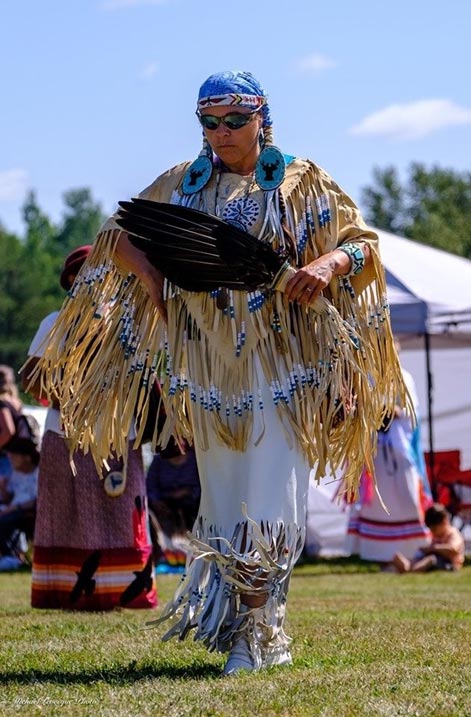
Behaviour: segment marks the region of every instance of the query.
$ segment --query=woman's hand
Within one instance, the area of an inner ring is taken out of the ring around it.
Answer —
[[[329,284],[334,275],[343,275],[348,274],[351,268],[351,260],[347,253],[338,248],[331,252],[319,257],[297,271],[288,282],[284,291],[289,301],[296,301],[301,304],[309,304],[314,301]],[[364,253],[365,267],[371,262],[371,251],[365,242],[358,242]]]
[[[320,294],[329,284],[336,272],[337,262],[334,256],[334,251],[316,259],[307,265],[299,269],[289,281],[284,291],[289,301],[296,301],[300,304],[309,304],[317,298]]]
[[[167,322],[167,313],[166,306],[163,296],[164,275],[151,264],[144,253],[135,247],[130,241],[126,232],[121,232],[116,246],[114,258],[118,266],[130,273],[134,274],[143,286],[165,322]]]

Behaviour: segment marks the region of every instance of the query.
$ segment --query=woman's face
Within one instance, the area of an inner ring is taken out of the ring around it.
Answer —
[[[228,168],[236,171],[249,172],[253,171],[259,152],[259,137],[262,125],[262,116],[260,110],[252,115],[251,121],[241,128],[231,130],[221,122],[215,130],[204,129],[204,133],[211,147],[215,153]],[[216,117],[223,117],[227,115],[244,114],[250,115],[253,111],[247,108],[237,108],[225,106],[223,107],[212,107],[201,110],[201,115],[210,115]]]

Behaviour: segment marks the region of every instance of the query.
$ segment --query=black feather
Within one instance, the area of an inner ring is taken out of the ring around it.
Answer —
[[[270,284],[286,260],[286,255],[277,253],[268,245],[263,243],[248,233],[218,218],[188,207],[136,198],[129,202],[119,202],[117,224],[128,232],[131,243],[146,253],[149,261],[171,281],[182,288],[192,291],[208,291],[221,287],[240,290],[253,290]]]

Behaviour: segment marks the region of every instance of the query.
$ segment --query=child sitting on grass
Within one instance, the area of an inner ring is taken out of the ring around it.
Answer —
[[[412,561],[400,553],[396,553],[393,559],[392,564],[399,573],[414,572],[425,572],[433,570],[444,570],[455,571],[460,569],[464,562],[464,538],[458,529],[451,524],[449,513],[441,503],[436,503],[425,511],[425,523],[432,533],[432,539],[431,544],[420,549]]]

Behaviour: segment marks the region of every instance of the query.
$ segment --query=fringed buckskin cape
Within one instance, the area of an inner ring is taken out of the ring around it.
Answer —
[[[405,406],[407,398],[392,337],[384,276],[375,234],[367,229],[355,205],[321,168],[309,161],[296,159],[289,164],[281,189],[288,225],[296,239],[297,268],[349,241],[361,240],[368,244],[374,260],[358,276],[333,278],[326,292],[309,308],[288,301],[281,289],[246,292],[230,291],[227,309],[217,308],[217,292],[188,292],[165,282],[169,325],[164,324],[137,278],[121,271],[114,252],[120,230],[112,218],[101,229],[91,253],[62,308],[38,368],[49,396],[59,396],[64,427],[72,447],[90,451],[99,466],[112,452],[124,456],[133,420],[145,425],[148,392],[154,378],[161,382],[167,420],[163,433],[153,439],[164,446],[172,433],[196,442],[204,450],[209,432],[235,451],[243,451],[250,442],[256,443],[251,416],[254,403],[261,401],[260,387],[254,384],[254,360],[260,361],[277,411],[288,436],[293,436],[319,479],[325,472],[326,463],[344,475],[346,489],[355,494],[363,467],[374,473],[373,459],[377,430],[400,396]],[[211,213],[211,182],[203,191],[189,197],[182,194],[180,187],[188,162],[167,171],[140,195],[151,200],[185,204]],[[271,242],[274,249],[283,248],[279,195],[277,190],[262,193],[265,212],[260,240]]]

